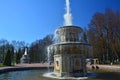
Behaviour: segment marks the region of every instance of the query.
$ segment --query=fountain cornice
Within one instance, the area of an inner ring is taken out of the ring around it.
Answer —
[[[58,45],[86,45],[90,46],[92,45],[84,42],[59,42],[61,43],[56,43],[52,45],[49,46]]]
[[[73,26],[63,26],[56,29],[55,33],[59,33],[60,30],[68,29],[72,30],[73,29],[79,30],[77,31],[82,32],[83,31],[81,27],[76,26],[72,25]]]

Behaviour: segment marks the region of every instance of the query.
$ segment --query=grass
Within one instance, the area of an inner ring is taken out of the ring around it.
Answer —
[[[0,62],[0,67],[4,67],[5,66],[1,63]]]
[[[0,67],[4,67],[7,66],[2,64],[4,63],[0,63]],[[11,66],[16,66],[13,64],[11,64]]]
[[[116,63],[113,64],[115,65],[120,65],[120,62],[116,62]]]

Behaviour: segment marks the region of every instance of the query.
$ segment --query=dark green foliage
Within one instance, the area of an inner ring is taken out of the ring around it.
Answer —
[[[10,48],[9,50],[8,48],[7,53],[5,57],[4,63],[3,64],[7,66],[11,66],[11,62],[12,62]]]
[[[7,66],[10,66],[14,64],[14,47],[12,45],[8,44],[6,44],[5,47],[5,51],[7,51],[5,57],[3,64]]]
[[[16,54],[16,62],[17,64],[20,63],[20,58],[22,57],[22,53],[20,47],[18,51]]]
[[[3,63],[4,61],[5,53],[7,44],[10,43],[5,39],[0,39],[0,63]]]
[[[10,49],[11,56],[11,60],[12,62],[11,61],[12,65],[14,65],[15,60],[14,49],[14,48],[11,44],[11,51]]]
[[[1,63],[0,62],[0,67],[4,67],[5,66]]]

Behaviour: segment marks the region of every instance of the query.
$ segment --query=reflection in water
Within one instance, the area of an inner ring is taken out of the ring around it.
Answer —
[[[57,79],[43,77],[43,74],[49,71],[45,70],[28,70],[26,71],[20,71],[10,72],[3,74],[0,75],[0,80],[59,80]],[[86,80],[120,80],[120,73],[106,72],[102,73],[104,72],[96,72],[98,73],[89,72],[88,75],[88,79]]]
[[[40,77],[42,77],[41,74],[42,76],[43,72],[46,72],[44,70],[40,71],[41,70],[29,70],[27,71],[20,71],[10,72],[0,75],[0,80],[40,80]]]

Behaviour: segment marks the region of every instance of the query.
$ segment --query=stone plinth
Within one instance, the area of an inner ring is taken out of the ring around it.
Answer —
[[[54,55],[54,71],[57,76],[77,76],[75,77],[82,76],[86,76],[85,60],[85,59],[84,55],[85,56],[84,54],[57,54],[59,55]]]

